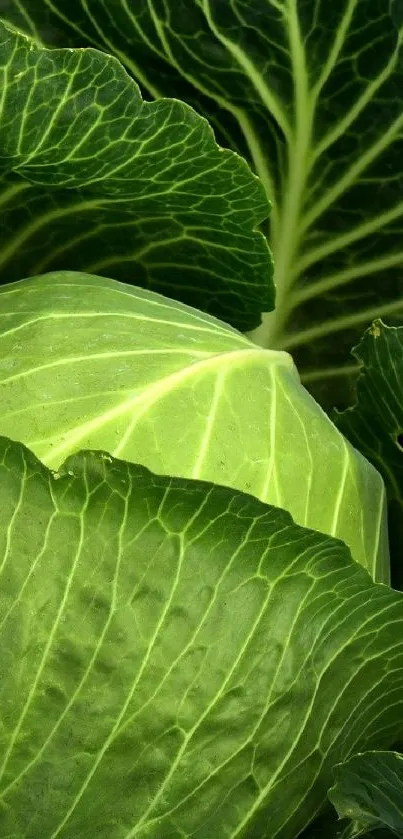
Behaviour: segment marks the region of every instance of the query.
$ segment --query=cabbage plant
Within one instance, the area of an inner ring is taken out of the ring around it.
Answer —
[[[239,3],[102,2],[10,0],[0,11],[0,198],[2,205],[0,258],[0,836],[6,839],[249,839],[350,838],[380,827],[401,835],[401,747],[403,740],[403,528],[403,343],[401,279],[400,57],[402,16],[397,1],[345,0],[333,9],[318,0]],[[349,358],[347,352],[361,326],[367,329]],[[354,406],[345,408],[354,383]]]

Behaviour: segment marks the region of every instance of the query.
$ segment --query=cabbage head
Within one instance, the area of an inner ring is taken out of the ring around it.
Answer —
[[[385,510],[385,494],[382,478],[363,456],[352,447],[302,385],[289,353],[262,349],[234,329],[211,316],[160,295],[112,280],[76,272],[55,272],[0,287],[1,390],[0,434],[26,444],[44,464],[56,471],[69,455],[86,448],[103,450],[120,459],[146,466],[156,474],[203,480],[236,489],[290,512],[296,523],[344,540],[356,561],[362,564],[376,581],[389,582],[389,562]]]

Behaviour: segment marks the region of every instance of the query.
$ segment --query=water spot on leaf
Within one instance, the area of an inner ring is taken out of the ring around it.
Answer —
[[[374,338],[378,338],[381,334],[380,326],[379,325],[379,321],[374,321],[370,329],[370,333]]]

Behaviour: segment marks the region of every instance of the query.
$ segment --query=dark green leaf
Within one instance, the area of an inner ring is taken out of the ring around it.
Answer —
[[[274,254],[277,291],[277,310],[267,318],[259,338],[267,347],[291,350],[305,383],[325,406],[349,404],[356,367],[348,361],[350,348],[375,317],[389,316],[393,325],[403,317],[402,242],[403,196],[403,121],[402,0],[204,0],[91,0],[54,0],[45,2],[8,0],[3,14],[28,31],[39,35],[49,44],[95,45],[118,56],[149,96],[178,95],[212,120],[221,143],[245,153],[264,183],[272,205],[270,237]]]
[[[353,835],[362,835],[367,830],[386,827],[399,837],[403,837],[403,756],[393,752],[368,752],[363,754],[357,754],[344,763],[335,767],[335,784],[329,792],[329,798],[334,805],[340,817],[347,818],[361,822],[362,828],[361,834],[357,831]]]
[[[366,332],[358,345],[352,351],[360,365],[361,371],[357,382],[356,405],[341,413],[335,411],[332,419],[345,436],[371,461],[382,475],[386,485],[389,507],[390,533],[393,585],[403,588],[403,567],[402,556],[403,534],[403,328],[387,327],[379,320]]]
[[[273,304],[270,255],[265,237],[256,230],[270,209],[263,188],[241,158],[216,146],[210,125],[183,102],[166,99],[156,103],[142,102],[138,87],[117,60],[95,50],[45,50],[0,24],[0,195],[2,218],[0,237],[0,282],[9,282],[54,269],[83,270],[148,287],[212,313],[245,330],[259,324],[261,308]]]

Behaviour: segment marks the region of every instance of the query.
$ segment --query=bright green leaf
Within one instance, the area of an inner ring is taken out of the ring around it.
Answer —
[[[20,444],[0,438],[0,656],[0,834],[3,839],[194,839],[231,838],[294,839],[322,806],[332,779],[332,767],[358,749],[383,748],[403,733],[401,702],[403,686],[403,595],[373,582],[340,542],[296,526],[285,511],[268,507],[250,496],[206,483],[153,475],[143,467],[115,460],[105,453],[89,451],[70,457],[54,475]]]
[[[353,555],[377,580],[389,582],[389,557],[385,519],[385,493],[381,477],[361,455],[351,447],[303,387],[289,354],[261,349],[222,322],[166,298],[107,279],[67,272],[47,275],[0,287],[0,433],[27,444],[48,467],[57,468],[65,457],[81,448],[100,448],[131,462],[140,462],[157,473],[207,480],[248,492],[269,503],[289,510],[297,523],[341,538],[351,549]]]
[[[395,752],[367,752],[355,755],[344,763],[334,767],[335,784],[329,792],[329,798],[335,806],[340,817],[361,821],[363,831],[387,827],[398,837],[403,837],[403,756]],[[354,835],[361,835],[357,831]]]
[[[0,235],[0,284],[54,269],[84,270],[147,287],[216,314],[244,330],[259,324],[262,307],[273,305],[272,266],[266,239],[255,229],[268,215],[269,207],[264,189],[243,160],[217,146],[208,123],[185,104],[173,99],[144,103],[137,87],[117,59],[93,50],[45,50],[0,23],[0,197],[2,220]]]

